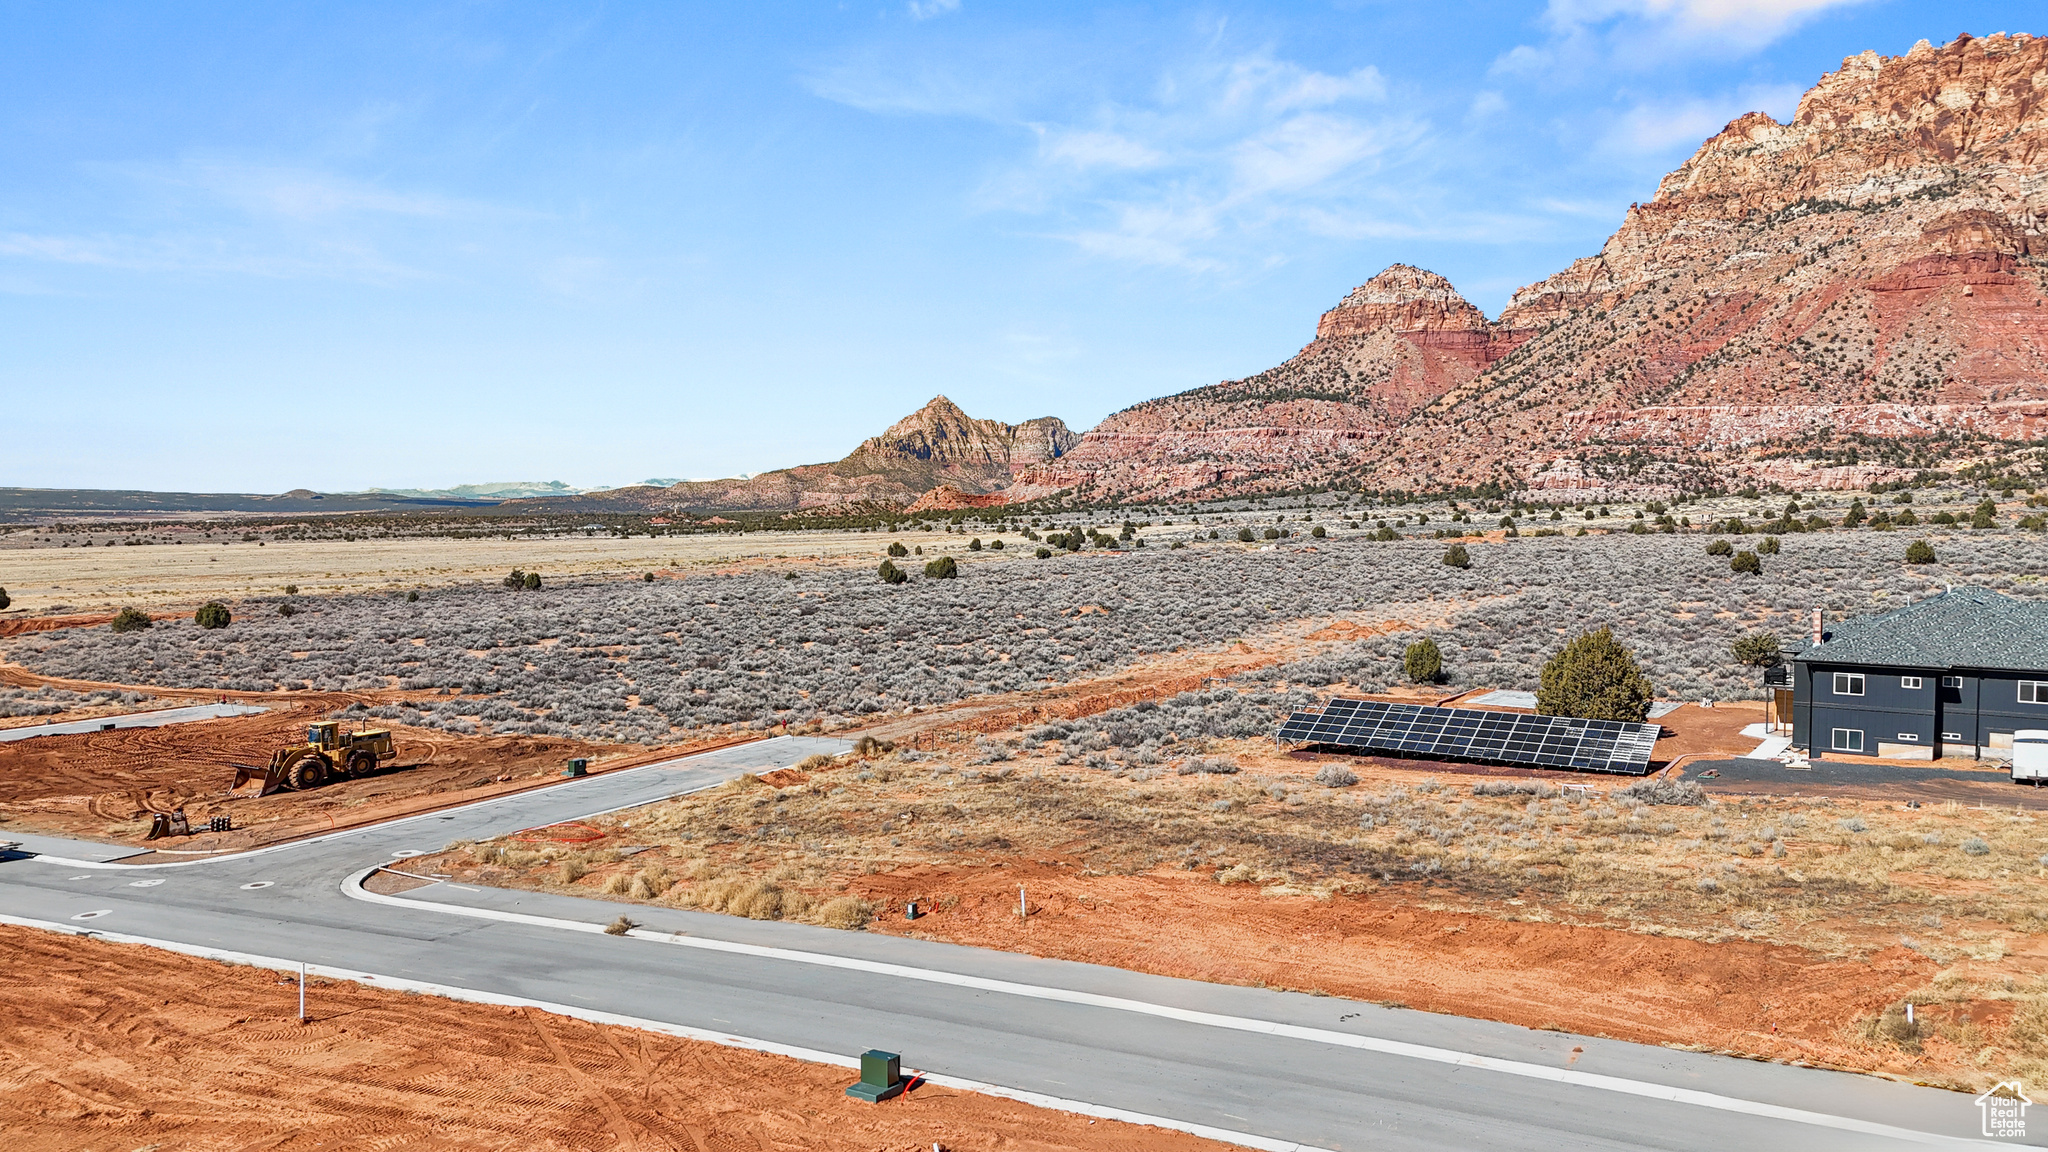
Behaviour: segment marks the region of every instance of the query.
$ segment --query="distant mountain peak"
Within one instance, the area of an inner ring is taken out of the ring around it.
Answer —
[[[838,462],[805,465],[728,479],[674,483],[664,487],[623,490],[541,501],[567,510],[770,509],[816,508],[859,503],[908,505],[940,485],[972,496],[1007,489],[1022,469],[1058,459],[1080,439],[1057,417],[1040,417],[1016,425],[971,417],[945,395],[937,395],[916,411],[894,422],[881,434],[866,440]]]

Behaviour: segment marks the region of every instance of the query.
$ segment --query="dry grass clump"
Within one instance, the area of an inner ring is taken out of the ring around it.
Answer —
[[[526,846],[506,841],[451,844],[441,864],[473,880],[515,886],[570,887],[579,893],[770,920],[797,920],[850,930],[864,927],[874,912],[867,903],[844,892],[845,884],[820,867],[786,863],[764,870],[750,866],[753,860],[723,860],[691,847],[692,833],[673,834],[683,823],[669,804],[636,814],[634,839],[670,842],[627,855],[615,850],[585,851],[566,846]],[[745,776],[715,790],[714,812],[753,796],[765,800],[778,793],[757,777]]]
[[[1871,1053],[1874,1062],[1882,1063],[1887,1056],[1912,1057],[1917,1076],[1940,1086],[1967,1091],[1980,1091],[1998,1080],[2017,1078],[2030,1083],[2048,1077],[2048,977],[2001,976],[1959,965],[1940,972],[1930,984],[1848,1023],[1843,1038]],[[1924,1070],[1930,1067],[1960,1068],[1964,1071],[1929,1079]]]
[[[1894,945],[1902,932],[1911,946],[1937,959],[2003,955],[1994,935],[1966,935],[1963,923],[2032,932],[2048,927],[2048,888],[2035,856],[2032,818],[1945,805],[1911,812],[1817,800],[1714,800],[1692,783],[1646,782],[1604,792],[1561,791],[1545,781],[1481,780],[1469,785],[1428,779],[1389,786],[1315,787],[1299,772],[1181,773],[1140,768],[1100,771],[1058,764],[1059,748],[1049,742],[996,772],[935,761],[918,752],[834,771],[787,789],[748,779],[647,809],[635,817],[635,836],[651,836],[693,856],[690,906],[754,915],[777,904],[750,880],[819,897],[852,875],[916,864],[1055,861],[1095,873],[1202,872],[1225,884],[1254,883],[1275,894],[1395,889],[1485,914],[1499,914],[1505,898],[1524,901],[1516,913],[1709,940],[1739,938],[1796,944],[1838,954]],[[818,908],[784,902],[779,915],[815,919]],[[1841,925],[1847,919],[1871,929],[1852,938]],[[1246,747],[1234,759],[1255,762],[1263,754]]]

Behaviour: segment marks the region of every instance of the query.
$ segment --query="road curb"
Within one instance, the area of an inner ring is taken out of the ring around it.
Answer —
[[[2004,1147],[1995,1143],[1938,1134],[1679,1087],[1375,1037],[1182,1008],[1119,997],[870,960],[634,928],[622,935],[649,942],[826,967],[1139,1014],[1204,1026],[1336,1046],[1757,1117],[1941,1147]],[[606,933],[602,924],[522,913],[417,900],[367,891],[361,882],[380,867],[371,867],[349,875],[342,883],[343,894],[357,900],[436,913],[577,932]]]
[[[432,995],[451,1000],[505,1007],[526,1007],[584,1021],[645,1030],[682,1039],[760,1052],[822,1065],[858,1069],[860,1059],[802,1047],[568,1005],[310,963],[123,934],[0,914],[0,923],[155,948],[203,959],[354,982],[369,987]],[[1003,1098],[1051,1110],[1167,1129],[1267,1152],[1329,1152],[1314,1146],[1279,1140],[956,1077],[920,1071],[921,1078],[928,1084]]]

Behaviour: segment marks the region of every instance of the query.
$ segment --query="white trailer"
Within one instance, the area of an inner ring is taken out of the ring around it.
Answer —
[[[2014,733],[2013,748],[2012,779],[2016,782],[2031,782],[2037,785],[2048,778],[2048,730],[2020,730]]]

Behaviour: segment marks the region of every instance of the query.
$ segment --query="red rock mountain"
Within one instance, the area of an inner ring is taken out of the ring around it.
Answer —
[[[1370,460],[1389,435],[1446,392],[1471,382],[1531,334],[1491,323],[1440,275],[1405,265],[1394,265],[1355,289],[1320,319],[1315,339],[1288,362],[1263,373],[1143,403],[1108,417],[1060,460],[1025,470],[1012,494],[1025,499],[1078,485],[1129,496],[1169,496],[1201,490],[1230,491],[1242,487],[1290,487]]]
[[[940,486],[971,496],[1005,489],[1028,467],[1056,460],[1079,439],[1057,418],[1043,417],[1015,425],[971,418],[948,398],[939,396],[838,461],[783,469],[742,479],[685,482],[667,487],[638,487],[567,497],[517,501],[538,510],[639,511],[686,509],[761,510],[819,508],[858,503],[905,504]]]
[[[1519,292],[1491,323],[1436,275],[1396,265],[1325,313],[1313,343],[1270,372],[1149,402],[1110,416],[1058,462],[1024,471],[1016,496],[1080,486],[1098,498],[1284,488],[1340,480],[1421,490],[1497,482],[1505,487],[1655,489],[1764,477],[1801,485],[1864,484],[1948,444],[1930,434],[2021,440],[2048,436],[2048,40],[2002,36],[1917,46],[1904,57],[1852,56],[1808,92],[1787,124],[1755,112],[1733,122],[1630,212],[1600,253]]]
[[[1850,58],[1806,93],[1787,124],[1755,112],[1733,121],[1630,211],[1599,252],[1518,293],[1491,322],[1439,275],[1404,265],[1388,267],[1328,310],[1300,354],[1266,372],[1153,400],[1114,414],[1078,440],[1052,418],[1014,426],[971,419],[942,397],[841,460],[752,478],[603,494],[630,507],[791,508],[870,500],[952,507],[1073,492],[1084,500],[1205,496],[1341,483],[1425,491],[1493,484],[1511,490],[1640,493],[1769,480],[1795,487],[1860,486],[1992,444],[2048,438],[2048,40],[2004,35]]]

